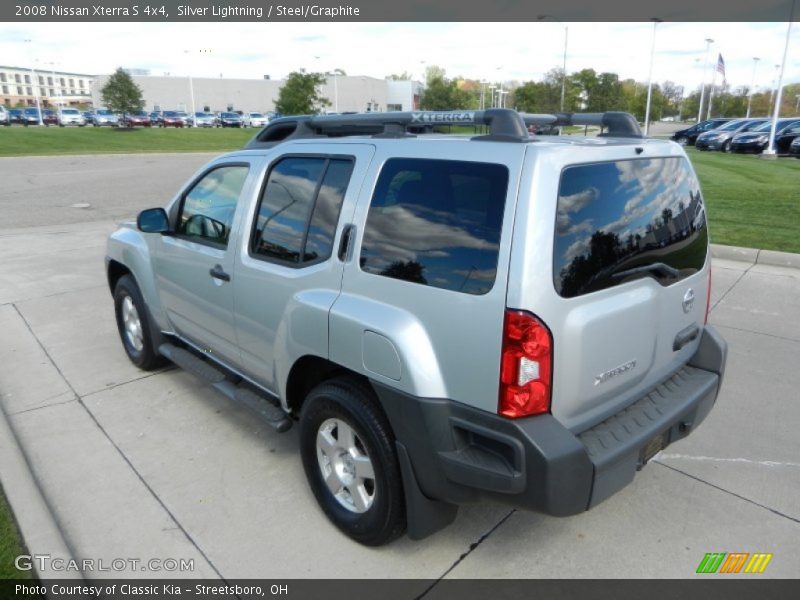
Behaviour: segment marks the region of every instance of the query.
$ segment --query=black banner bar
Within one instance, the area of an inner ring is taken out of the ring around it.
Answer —
[[[564,22],[582,22],[647,21],[653,18],[669,21],[747,22],[766,21],[787,22],[790,17],[792,0],[727,0],[723,3],[692,0],[541,0],[500,0],[488,2],[467,2],[460,0],[325,0],[305,2],[293,0],[92,0],[3,0],[0,4],[0,22],[223,22],[227,21],[276,22],[503,22],[536,21],[539,15],[552,15]]]
[[[210,580],[155,580],[149,579],[46,580],[39,582],[28,580],[0,580],[0,598],[7,600],[54,598],[65,600],[174,600],[178,598],[190,598],[196,600],[287,598],[294,600],[336,600],[343,598],[363,600],[450,599],[465,600],[546,599],[569,600],[701,600],[788,600],[800,597],[800,580],[771,580],[752,575],[723,578],[716,574],[690,580],[600,580],[578,579],[518,580],[512,579],[490,580],[483,579],[435,580],[350,580],[310,579],[306,580],[264,579],[216,581]]]

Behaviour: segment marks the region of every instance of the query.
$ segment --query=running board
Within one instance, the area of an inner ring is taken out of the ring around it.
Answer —
[[[208,382],[213,387],[230,399],[245,406],[254,412],[278,432],[283,433],[292,427],[292,421],[274,399],[259,393],[244,385],[237,385],[230,381],[223,370],[189,351],[169,343],[164,343],[158,347],[159,353],[183,369]]]

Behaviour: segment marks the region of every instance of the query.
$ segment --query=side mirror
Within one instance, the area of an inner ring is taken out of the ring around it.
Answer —
[[[170,226],[168,216],[164,208],[153,208],[141,211],[137,218],[137,226],[140,231],[147,233],[170,233]]]

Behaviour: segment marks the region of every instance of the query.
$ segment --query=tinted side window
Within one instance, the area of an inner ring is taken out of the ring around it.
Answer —
[[[215,168],[204,175],[183,198],[177,233],[194,241],[227,246],[237,202],[248,173],[248,166],[232,165]]]
[[[558,198],[554,258],[554,286],[561,296],[574,297],[614,286],[643,277],[651,277],[664,286],[672,284],[698,271],[705,264],[708,242],[704,204],[697,181],[684,158],[655,158],[579,165],[566,168],[562,174]]]
[[[304,251],[303,262],[326,259],[331,255],[332,247],[341,207],[353,167],[352,161],[335,159],[330,160],[321,184],[307,234],[307,239]]]
[[[352,170],[352,161],[344,159],[329,159],[321,157],[289,157],[278,162],[271,170],[259,204],[251,248],[254,255],[293,263],[304,263],[327,259],[330,255],[341,206]]]
[[[459,161],[416,159],[391,159],[386,162],[379,177],[366,222],[360,257],[361,268],[366,272],[425,285],[472,294],[486,294],[492,287],[496,277],[499,244],[509,176],[507,168],[501,165]]]

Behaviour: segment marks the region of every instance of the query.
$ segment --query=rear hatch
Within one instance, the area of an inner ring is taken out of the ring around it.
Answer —
[[[509,307],[530,310],[546,323],[553,336],[553,374],[551,412],[568,428],[579,432],[618,412],[673,374],[695,352],[705,321],[708,282],[708,237],[703,200],[694,172],[684,155],[629,158],[631,151],[622,159],[569,164],[562,169],[555,200],[532,193],[531,209],[522,213],[539,233],[540,245],[552,248],[552,254],[521,262],[520,267],[525,273],[518,289],[509,288]],[[541,224],[547,216],[550,225]]]

